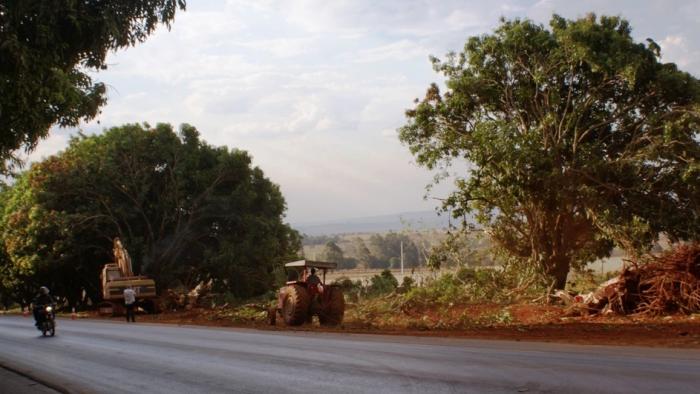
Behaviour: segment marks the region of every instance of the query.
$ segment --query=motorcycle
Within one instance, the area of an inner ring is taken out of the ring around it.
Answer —
[[[37,329],[41,331],[43,336],[50,335],[52,338],[55,334],[55,316],[54,305],[44,305],[39,307],[38,317],[39,315],[40,319],[37,325]]]

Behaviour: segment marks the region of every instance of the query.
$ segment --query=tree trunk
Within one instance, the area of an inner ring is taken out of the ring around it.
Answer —
[[[551,278],[554,282],[554,289],[564,289],[570,268],[570,263],[568,259],[564,258],[560,258],[554,257],[547,273]]]

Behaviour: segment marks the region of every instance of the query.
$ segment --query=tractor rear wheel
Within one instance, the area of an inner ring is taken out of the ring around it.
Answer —
[[[310,299],[307,290],[301,286],[297,285],[290,285],[283,289],[285,293],[284,296],[282,308],[282,315],[286,324],[292,326],[302,325],[306,321],[309,311]]]
[[[332,326],[339,325],[343,320],[345,308],[344,296],[341,288],[336,286],[332,286],[328,288],[330,292],[328,300],[323,307],[322,311],[319,314],[319,321],[321,325],[328,326]]]

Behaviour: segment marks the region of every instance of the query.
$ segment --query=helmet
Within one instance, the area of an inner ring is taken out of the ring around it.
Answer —
[[[39,292],[44,295],[48,295],[49,293],[49,289],[47,287],[43,286],[41,288],[40,286]]]

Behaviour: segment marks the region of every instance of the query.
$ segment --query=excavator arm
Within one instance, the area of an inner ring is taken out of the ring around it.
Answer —
[[[124,247],[119,238],[114,238],[113,245],[113,251],[115,260],[121,272],[123,277],[129,277],[134,276],[133,272],[131,259],[127,251]]]

